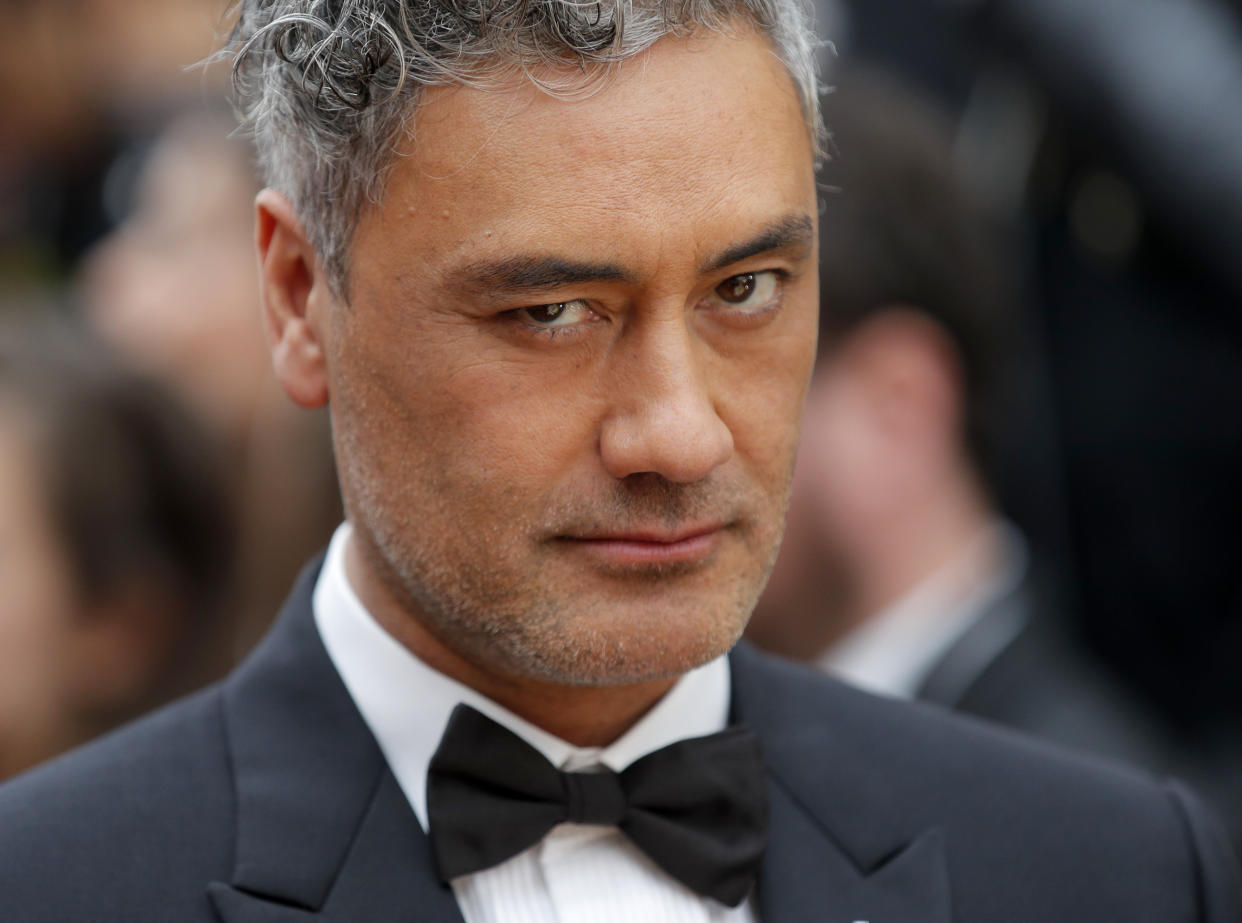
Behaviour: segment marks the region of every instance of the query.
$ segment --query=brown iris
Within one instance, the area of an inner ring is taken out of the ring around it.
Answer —
[[[728,278],[716,288],[716,292],[724,301],[732,303],[740,303],[745,301],[754,293],[756,286],[756,279],[754,273],[744,273]]]
[[[566,303],[555,303],[528,308],[527,311],[528,315],[537,322],[542,323],[551,323],[557,320],[564,312],[567,306]]]

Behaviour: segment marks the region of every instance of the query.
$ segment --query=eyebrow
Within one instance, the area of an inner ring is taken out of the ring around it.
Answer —
[[[599,282],[634,282],[635,276],[617,264],[584,262],[555,257],[541,257],[524,255],[489,261],[479,261],[468,264],[452,274],[447,283],[450,287],[483,293],[500,291],[517,293],[547,290],[569,285]],[[814,226],[810,217],[802,213],[784,217],[770,224],[749,240],[733,245],[708,260],[700,270],[704,273],[714,272],[756,255],[785,250],[810,250],[814,236]]]
[[[770,224],[749,240],[732,246],[707,261],[702,270],[705,274],[723,269],[733,264],[754,256],[779,251],[790,251],[809,250],[814,240],[814,225],[810,217],[804,214],[788,215]]]
[[[582,262],[551,257],[518,256],[504,259],[471,263],[455,273],[450,281],[451,285],[479,291],[510,291],[519,292],[552,289],[560,286],[593,282],[631,282],[632,276],[616,264]]]

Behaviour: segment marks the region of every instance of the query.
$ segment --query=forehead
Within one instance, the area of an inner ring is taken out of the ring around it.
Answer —
[[[697,260],[726,246],[738,226],[761,227],[795,212],[815,211],[811,141],[793,82],[765,39],[751,31],[666,38],[606,76],[601,89],[585,98],[567,99],[549,94],[522,78],[497,89],[437,88],[430,90],[414,116],[412,139],[396,161],[383,203],[362,219],[355,242],[355,270],[361,254],[384,261],[383,251],[399,240],[405,253],[388,253],[396,273],[417,247],[420,269],[508,245],[637,263],[658,261],[671,250]]]

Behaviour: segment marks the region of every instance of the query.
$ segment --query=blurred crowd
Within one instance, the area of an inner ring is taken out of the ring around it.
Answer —
[[[1152,770],[1188,776],[1212,798],[1242,844],[1242,365],[1242,5],[1217,0],[818,0],[830,151],[821,172],[821,341],[783,550],[749,633],[755,643],[884,694],[921,699]],[[261,182],[226,104],[227,67],[204,63],[229,25],[224,0],[57,0],[4,5],[0,44],[0,779],[224,673],[264,631],[299,566],[326,542],[340,515],[327,417],[295,409],[275,386],[260,323],[251,202]]]
[[[212,0],[58,0],[48,3],[7,5],[0,38],[0,499],[0,778],[39,762],[159,703],[222,676],[265,631],[297,571],[327,540],[341,516],[327,417],[294,409],[274,381],[260,324],[251,203],[259,186],[248,142],[236,138],[226,98],[227,68],[204,63],[228,27],[225,6]]]

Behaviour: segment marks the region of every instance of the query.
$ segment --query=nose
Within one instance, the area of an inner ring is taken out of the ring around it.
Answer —
[[[612,381],[616,388],[600,434],[600,451],[603,464],[610,476],[620,479],[634,474],[654,473],[676,483],[691,483],[702,479],[731,456],[734,448],[732,433],[718,412],[706,368],[701,367],[706,358],[684,320],[680,319],[635,332],[628,343],[618,344]]]

